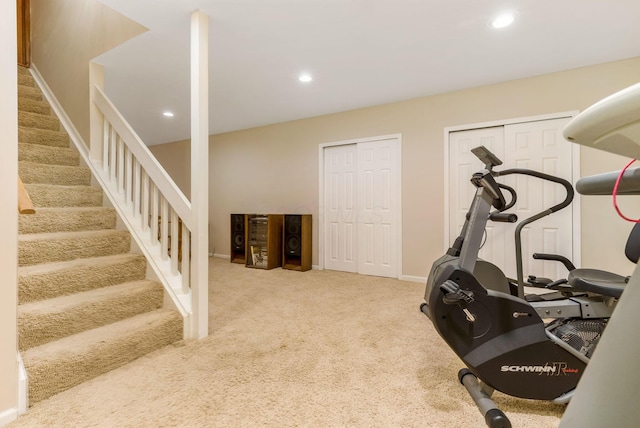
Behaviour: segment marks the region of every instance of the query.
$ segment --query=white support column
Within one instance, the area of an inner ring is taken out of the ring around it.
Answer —
[[[97,86],[103,89],[104,87],[104,67],[101,65],[90,61],[89,67],[90,101],[90,140],[89,144],[90,148],[90,158],[98,162],[102,160],[103,153],[102,148],[102,143],[104,132],[104,124],[103,115],[93,101],[93,87]]]
[[[193,338],[205,338],[208,334],[208,209],[209,169],[208,82],[208,72],[209,20],[208,16],[200,11],[194,11],[191,17],[191,203],[193,218],[193,224],[191,241],[193,257],[191,275],[192,307],[193,311],[189,335]]]

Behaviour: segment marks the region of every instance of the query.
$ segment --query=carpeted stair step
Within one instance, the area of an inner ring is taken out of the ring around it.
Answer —
[[[72,260],[78,258],[84,258],[104,256],[129,252],[131,238],[128,231],[112,230],[49,233],[18,235],[18,265],[23,266]]]
[[[148,353],[182,339],[183,321],[178,312],[166,309],[159,309],[121,321],[64,338],[60,340],[30,349],[21,354],[28,374],[30,403],[35,403],[130,362]]]
[[[64,207],[75,206],[79,207],[102,206],[103,200],[103,192],[101,188],[93,186],[66,186],[43,184],[31,184],[25,183],[25,186],[33,203],[36,208],[45,207]]]
[[[32,87],[36,87],[35,79],[33,77],[30,73],[22,73],[18,72],[17,77],[18,75],[18,85],[28,86]]]
[[[18,65],[17,68],[17,70],[18,74],[25,75],[30,75],[29,69],[26,67]]]
[[[19,215],[19,233],[24,234],[81,231],[107,229],[113,229],[116,225],[116,214],[115,209],[106,207],[77,207],[43,208],[38,207],[35,214],[27,214]]]
[[[37,183],[42,184],[65,185],[71,186],[76,185],[82,185],[87,186],[91,184],[91,172],[89,168],[77,166],[53,165],[49,165],[24,161],[19,161],[18,166],[19,174],[22,180],[26,184],[33,184]]]
[[[145,279],[147,264],[145,257],[139,254],[128,253],[109,256],[90,258],[85,258],[68,261],[18,267],[18,298],[20,304],[62,296],[94,289],[96,288]]]
[[[60,123],[57,117],[44,115],[25,111],[18,111],[18,125],[24,127],[57,131],[61,131]]]
[[[18,111],[30,112],[48,116],[52,115],[52,111],[47,101],[39,100],[34,100],[29,98],[25,98],[18,96]]]
[[[79,154],[76,150],[69,148],[58,147],[26,143],[18,143],[18,160],[44,164],[56,165],[75,166],[79,166]]]
[[[154,281],[143,280],[134,282],[124,283],[51,299],[18,305],[18,334],[20,351],[45,344],[68,336],[123,320],[130,317],[161,308],[163,303],[164,293],[162,285]]]
[[[57,131],[43,129],[31,128],[19,126],[18,129],[18,141],[21,143],[26,143],[50,146],[58,147],[69,148],[70,142],[68,134],[64,131],[55,130]]]
[[[27,99],[40,100],[44,100],[44,97],[41,91],[38,87],[19,85],[18,88],[18,99]]]

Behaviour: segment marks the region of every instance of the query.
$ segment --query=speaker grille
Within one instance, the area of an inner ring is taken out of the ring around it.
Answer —
[[[284,224],[285,235],[284,240],[284,251],[287,255],[295,257],[301,257],[301,235],[302,217],[299,215],[285,215]]]
[[[287,240],[286,243],[287,252],[291,255],[300,256],[300,251],[301,247],[300,243],[300,239],[298,236],[290,235]]]
[[[233,252],[240,253],[245,253],[245,245],[244,220],[245,214],[231,214],[231,231],[232,235],[231,239]]]
[[[244,251],[245,245],[244,233],[240,232],[234,232],[233,238],[233,242],[234,250],[239,251]]]

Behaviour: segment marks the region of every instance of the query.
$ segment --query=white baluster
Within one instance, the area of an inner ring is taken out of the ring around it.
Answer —
[[[120,138],[118,139],[117,156],[118,172],[117,174],[118,178],[118,182],[117,187],[118,193],[122,194],[124,191],[124,164],[125,156],[124,158],[125,145],[124,141]]]
[[[110,124],[105,116],[104,121],[103,135],[102,144],[102,153],[103,151],[102,160],[102,167],[105,172],[108,171],[108,161],[109,163],[108,155],[110,128]]]
[[[172,208],[171,213],[171,230],[170,235],[171,253],[170,251],[171,259],[171,273],[175,275],[178,271],[179,253],[179,246],[180,242],[179,235],[179,218],[174,210]]]
[[[125,159],[126,157],[125,164],[125,203],[127,207],[131,207],[132,197],[132,172],[133,174],[132,165],[132,159],[133,157],[131,151],[127,148],[125,151]]]
[[[111,183],[116,183],[116,155],[117,141],[120,139],[113,127],[111,129],[111,134],[109,142],[109,179]]]
[[[182,285],[182,291],[185,293],[189,292],[190,286],[190,260],[191,256],[190,251],[190,232],[184,223],[182,225],[182,259],[181,263]]]
[[[141,217],[142,221],[141,226],[144,232],[148,231],[149,225],[148,223],[149,219],[149,178],[146,171],[142,170],[142,194],[141,198],[142,206],[142,213]]]
[[[140,204],[141,182],[141,168],[139,162],[134,157],[133,162],[133,209],[134,217],[137,218],[140,214]]]
[[[158,190],[154,183],[152,183],[151,196],[151,206],[152,212],[150,220],[151,231],[150,233],[151,241],[155,247],[158,243],[158,230],[159,208],[159,201]]]
[[[161,199],[161,230],[160,234],[161,240],[161,255],[163,260],[168,260],[168,205],[163,196]]]

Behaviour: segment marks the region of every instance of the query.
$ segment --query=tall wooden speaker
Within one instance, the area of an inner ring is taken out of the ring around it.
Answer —
[[[312,247],[311,243],[312,233],[312,216],[309,214],[304,214],[290,215],[288,214],[284,216],[283,238],[283,268],[300,271],[306,271],[311,269],[311,253]]]
[[[246,232],[247,228],[246,221],[246,214],[231,214],[231,221],[230,225],[231,235],[231,245],[230,258],[232,263],[237,263],[246,264],[246,246],[247,236]]]

